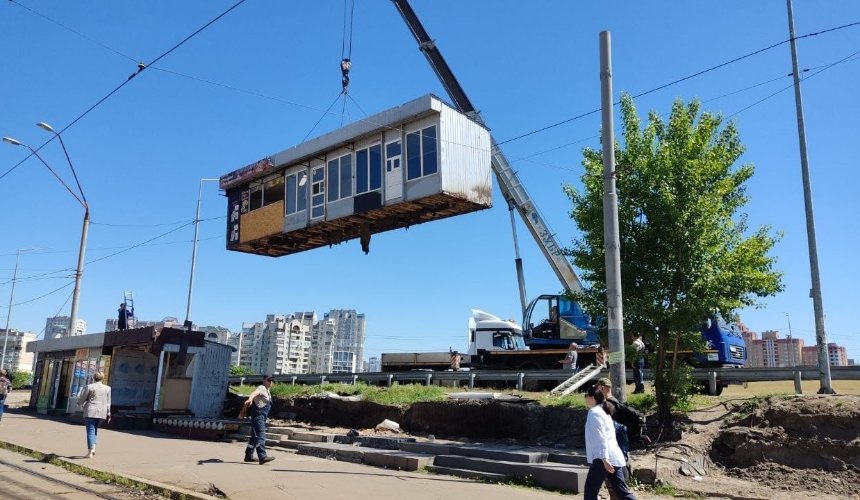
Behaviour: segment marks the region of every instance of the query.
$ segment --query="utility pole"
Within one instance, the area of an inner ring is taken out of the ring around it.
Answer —
[[[8,341],[10,325],[15,286],[17,278],[17,273],[19,258],[21,250],[16,251],[16,258],[12,281],[11,290],[8,308],[2,354],[2,360],[0,360],[0,368],[4,368],[6,361],[7,345]],[[4,404],[1,401],[0,404]]]
[[[791,357],[791,367],[795,367],[797,365],[796,360],[795,345],[793,341],[792,329],[790,321],[790,316],[788,312],[784,312],[787,318],[789,332],[788,335]]]
[[[186,315],[184,325],[189,333],[192,328],[192,322],[190,317],[192,300],[192,295],[195,273],[197,246],[199,231],[200,214],[202,202],[202,197],[203,183],[207,181],[217,181],[220,179],[210,178],[201,178],[199,186],[197,206],[194,224],[195,224],[190,275],[187,302]]]
[[[792,0],[787,0],[788,22],[792,60],[794,88],[801,161],[802,176],[811,276],[811,296],[813,301],[820,381],[819,394],[835,394],[831,384],[831,375],[825,326],[818,260],[810,176],[809,169],[800,80],[800,74],[797,51],[794,24]]]
[[[603,215],[604,219],[604,249],[605,255],[610,377],[612,384],[613,395],[620,401],[625,401],[626,376],[625,364],[623,317],[620,260],[620,244],[617,194],[615,188],[616,168],[614,150],[614,128],[611,53],[611,35],[607,30],[599,33],[600,47],[600,67],[602,118],[602,144],[604,171]]]

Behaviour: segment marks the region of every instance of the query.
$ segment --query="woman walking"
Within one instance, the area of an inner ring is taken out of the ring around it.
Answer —
[[[93,377],[94,382],[90,384],[80,392],[77,401],[82,408],[86,429],[88,451],[87,458],[92,458],[95,454],[95,449],[97,437],[97,431],[103,420],[104,421],[110,422],[111,392],[111,388],[103,383],[104,375],[102,372],[96,372]]]
[[[623,470],[626,465],[624,457],[615,437],[615,429],[610,415],[613,408],[609,403],[605,401],[605,396],[597,386],[592,386],[585,393],[586,404],[589,409],[585,429],[586,453],[588,462],[590,466],[586,479],[584,489],[584,500],[597,500],[601,486],[608,476],[609,482],[619,497],[628,500],[636,500],[635,496],[630,492],[624,479]]]

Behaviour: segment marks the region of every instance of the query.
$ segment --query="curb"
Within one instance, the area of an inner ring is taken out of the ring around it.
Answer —
[[[227,497],[218,497],[138,477],[99,469],[64,460],[51,453],[46,453],[5,441],[0,440],[0,448],[32,457],[44,462],[59,466],[75,474],[98,479],[97,475],[107,475],[122,479],[121,485],[127,486],[159,494],[173,500],[222,500]]]

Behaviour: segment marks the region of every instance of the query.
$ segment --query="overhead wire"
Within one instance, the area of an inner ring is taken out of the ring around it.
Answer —
[[[148,66],[156,63],[186,43],[201,32],[219,20],[233,10],[245,2],[247,0],[238,0],[237,2],[217,16],[161,54],[147,64],[139,61],[137,71],[133,73],[125,80],[91,106],[35,149],[36,152],[40,150],[61,134],[65,132],[108,99],[130,82],[139,74],[143,72]],[[32,152],[20,161],[0,175],[1,180],[34,155],[36,153]],[[12,0],[15,5],[23,7],[20,3]]]

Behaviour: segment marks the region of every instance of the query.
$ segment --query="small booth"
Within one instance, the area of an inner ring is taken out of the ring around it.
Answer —
[[[488,129],[431,95],[425,96],[377,114],[258,161],[221,177],[219,186],[226,191],[228,202],[227,249],[270,256],[280,256],[359,238],[366,253],[372,234],[467,213],[491,207],[491,141]]]
[[[30,405],[40,413],[68,415],[80,414],[81,410],[76,401],[77,393],[92,381],[92,375],[98,371],[105,373],[105,383],[111,386],[112,416],[118,420],[142,418],[148,421],[155,414],[183,414],[206,418],[214,418],[220,415],[228,384],[230,359],[233,348],[227,345],[205,340],[204,333],[171,328],[148,327],[128,330],[43,340],[28,344],[27,350],[38,354]]]

